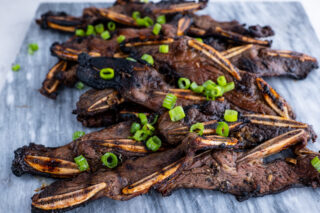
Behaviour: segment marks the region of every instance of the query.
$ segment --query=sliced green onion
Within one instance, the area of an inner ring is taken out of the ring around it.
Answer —
[[[203,133],[204,129],[204,124],[202,123],[195,123],[197,124],[193,124],[190,128],[190,132],[197,132],[199,136],[200,134],[200,137]]]
[[[224,91],[222,87],[218,86],[215,86],[212,90],[211,88],[211,93],[213,97],[221,97],[223,95],[223,91]]]
[[[132,124],[130,129],[130,133],[132,134],[136,134],[134,133],[141,129],[141,125],[139,123],[135,122],[133,123]]]
[[[20,70],[21,68],[22,67],[18,64],[16,64],[12,66],[12,71],[16,72]]]
[[[196,82],[193,82],[190,84],[190,88],[193,92],[198,86]]]
[[[204,87],[202,86],[198,86],[195,90],[194,88],[194,92],[197,93],[202,93],[204,91]]]
[[[120,43],[121,43],[127,38],[123,35],[121,35],[117,37],[117,42]]]
[[[317,155],[316,157],[314,157],[311,161],[312,166],[320,173],[320,160]]]
[[[96,34],[95,33],[94,26],[92,25],[88,25],[87,27],[86,34],[87,36],[92,35]]]
[[[133,62],[137,62],[134,58],[128,57],[125,59]]]
[[[157,17],[157,23],[161,24],[165,24],[166,22],[166,16],[165,15],[161,15]]]
[[[150,124],[153,125],[155,125],[157,122],[159,115],[157,114],[154,119]]]
[[[207,100],[209,101],[210,100],[215,100],[215,96],[213,95],[212,90],[209,90],[205,89],[204,91],[204,95],[205,95]]]
[[[159,34],[161,30],[161,24],[157,23],[154,25],[154,26],[152,31],[154,35],[159,35]]]
[[[141,15],[139,11],[134,11],[132,14],[132,18],[135,19],[137,19],[141,17]]]
[[[186,78],[179,78],[178,83],[178,87],[182,89],[188,89],[190,86],[190,80]]]
[[[144,130],[139,130],[137,131],[136,131],[133,137],[133,139],[140,142],[141,141],[143,141],[147,139],[150,134],[148,131]]]
[[[214,81],[208,80],[205,82],[204,82],[202,86],[206,89],[210,89],[210,86],[216,86],[216,83],[212,82]]]
[[[116,29],[116,24],[113,22],[108,22],[107,26],[108,28],[108,30],[113,31]]]
[[[100,34],[103,32],[104,32],[104,25],[101,23],[95,26],[95,31]]]
[[[154,23],[152,19],[149,17],[147,16],[143,18],[144,22],[144,26],[147,27],[152,26]]]
[[[83,29],[76,29],[75,34],[77,36],[85,36],[85,33]]]
[[[138,118],[139,118],[142,125],[144,125],[148,123],[148,121],[147,116],[143,113],[138,113]]]
[[[102,32],[100,36],[101,36],[102,39],[107,40],[111,37],[109,31],[105,30],[107,31]]]
[[[83,155],[81,155],[76,157],[75,156],[74,160],[77,165],[79,170],[81,171],[85,171],[89,169],[89,165],[86,159]]]
[[[79,90],[85,89],[84,88],[84,84],[80,81],[76,83],[75,87]]]
[[[146,21],[142,18],[136,18],[135,20],[138,26],[145,26],[146,24],[145,23]]]
[[[118,164],[118,159],[116,155],[110,152],[108,152],[104,154],[101,158],[102,163],[109,168],[111,168],[111,169],[116,167]]]
[[[201,38],[196,38],[194,39],[200,42],[203,43],[203,39]]]
[[[163,106],[165,108],[170,110],[171,109],[175,106],[177,98],[176,96],[170,93],[168,93],[163,101],[162,107]]]
[[[40,48],[39,47],[37,43],[31,43],[28,45],[28,49],[29,48],[33,51],[35,52],[36,51]]]
[[[216,128],[216,133],[221,136],[228,137],[229,133],[229,127],[227,123],[223,122],[218,122],[218,124]]]
[[[140,0],[141,3],[148,3],[150,1],[148,0]]]
[[[154,137],[151,137],[147,140],[146,145],[148,149],[152,151],[156,151],[160,148],[162,143],[160,138],[156,136],[152,136]]]
[[[159,48],[159,52],[162,53],[168,53],[169,51],[169,45],[160,45]]]
[[[142,127],[142,130],[149,131],[151,136],[151,134],[152,134],[155,129],[151,124],[148,123],[146,124]]]
[[[104,68],[100,70],[100,74],[99,72],[101,78],[107,80],[113,79],[115,74],[114,73],[114,69],[110,68]]]
[[[235,86],[234,82],[231,82],[227,83],[223,88],[223,92],[225,92],[223,93],[228,92],[234,89],[235,87]]]
[[[238,119],[238,112],[234,110],[225,110],[224,117],[224,119],[228,122],[236,122]]]
[[[73,133],[73,140],[75,140],[85,135],[85,132],[81,131],[77,131]]]
[[[184,118],[185,116],[185,114],[183,108],[180,106],[178,106],[174,108],[169,111],[169,114],[171,121],[176,122],[174,121],[178,121]]]
[[[217,78],[217,82],[219,86],[225,86],[227,83],[225,76],[220,76]]]
[[[148,54],[143,54],[141,58],[143,60],[152,65],[154,64],[154,60],[152,56]]]

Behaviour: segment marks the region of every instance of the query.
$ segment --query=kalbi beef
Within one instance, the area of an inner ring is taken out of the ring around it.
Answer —
[[[198,150],[199,141],[195,134],[191,134],[176,148],[159,153],[155,153],[144,157],[128,160],[114,171],[105,171],[101,170],[96,173],[91,175],[85,173],[71,180],[61,181],[56,182],[47,187],[40,193],[33,196],[32,201],[32,206],[33,210],[42,211],[49,211],[53,209],[62,211],[74,208],[85,203],[105,196],[117,200],[127,200],[139,195],[146,193],[152,188],[154,188],[166,196],[173,190],[177,188],[199,188],[217,190],[233,194],[240,199],[247,198],[251,196],[259,196],[279,192],[295,185],[299,185],[316,187],[320,187],[320,175],[310,164],[310,160],[317,154],[310,154],[296,157],[297,162],[294,166],[282,160],[278,160],[265,164],[261,160],[254,163],[243,160],[247,153],[228,151],[207,151],[201,154],[195,156],[195,151]]]
[[[168,113],[164,113],[159,119],[158,128],[160,132],[166,139],[169,144],[179,144],[189,132],[191,125],[198,123],[203,123],[205,128],[203,134],[208,135],[216,134],[216,129],[218,122],[223,121],[225,122],[224,117],[225,110],[230,109],[237,110],[239,114],[237,122],[227,122],[230,130],[229,136],[235,138],[239,141],[239,147],[246,148],[251,148],[256,146],[263,142],[285,133],[294,129],[303,129],[308,132],[310,138],[315,142],[316,136],[312,128],[306,124],[277,116],[268,116],[261,114],[250,114],[252,112],[244,111],[231,104],[226,101],[212,101],[205,104],[189,106],[184,109],[186,116],[183,120],[176,122],[171,121]]]
[[[224,57],[218,52],[209,46],[187,37],[181,37],[176,40],[172,40],[168,39],[160,41],[157,40],[144,42],[132,41],[125,44],[122,49],[131,54],[137,58],[146,53],[152,55],[154,59],[154,67],[161,72],[172,77],[176,77],[175,82],[177,82],[178,77],[185,77],[195,82],[199,85],[208,80],[216,81],[217,77],[224,75],[228,82],[235,81],[236,88],[230,92],[226,93],[224,96],[228,101],[244,110],[250,111],[263,114],[275,115],[280,114],[281,116],[294,118],[294,115],[290,107],[283,98],[262,79],[257,77],[253,74],[239,70],[235,67]],[[168,44],[170,50],[168,54],[159,53],[158,48],[158,43],[163,43]]]
[[[138,142],[128,138],[130,135],[130,127],[132,122],[123,122],[102,130],[88,134],[62,147],[51,148],[31,143],[29,146],[25,146],[16,150],[15,153],[15,157],[12,164],[12,170],[15,175],[20,176],[26,173],[61,178],[72,177],[82,173],[74,162],[74,158],[82,154],[88,161],[90,168],[90,173],[95,171],[103,166],[100,159],[102,155],[108,152],[112,152],[120,156],[123,162],[131,157],[143,156],[149,153],[143,142]]]

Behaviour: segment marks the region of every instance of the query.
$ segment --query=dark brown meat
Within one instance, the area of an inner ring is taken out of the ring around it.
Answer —
[[[139,195],[146,193],[152,188],[154,188],[166,196],[174,189],[183,187],[188,188],[198,188],[218,190],[233,194],[241,199],[279,192],[295,185],[318,187],[320,186],[320,174],[311,166],[310,161],[317,154],[311,154],[300,156],[296,159],[297,163],[293,165],[282,160],[278,160],[265,164],[261,160],[254,163],[243,160],[247,153],[228,151],[207,151],[201,154],[195,156],[195,151],[199,149],[201,141],[196,135],[190,134],[179,146],[173,149],[139,158],[128,160],[114,171],[107,171],[101,170],[92,175],[85,173],[71,180],[59,181],[52,184],[44,188],[42,192],[33,196],[32,201],[32,207],[34,211],[42,212],[47,211],[65,211],[79,206],[102,197],[107,197],[118,200],[127,200]]]
[[[294,115],[290,107],[283,98],[262,79],[248,72],[240,71],[225,57],[211,47],[188,37],[180,37],[175,40],[171,39],[165,39],[161,41],[155,40],[143,42],[139,41],[132,41],[123,45],[123,51],[130,53],[132,57],[140,58],[145,53],[152,55],[154,59],[154,67],[162,73],[166,75],[175,82],[177,82],[178,77],[185,77],[195,82],[199,85],[208,80],[216,81],[219,76],[224,75],[228,82],[235,81],[236,88],[223,96],[231,103],[246,111],[250,111],[262,114],[277,115],[294,118]],[[162,43],[168,44],[170,52],[166,54],[159,53],[158,45]]]
[[[171,121],[168,112],[161,115],[158,122],[158,128],[160,132],[166,139],[169,144],[177,144],[181,142],[189,132],[191,125],[198,123],[203,123],[205,127],[203,135],[211,135],[216,134],[216,129],[218,122],[223,121],[225,122],[224,117],[225,110],[230,109],[237,110],[239,114],[237,122],[227,122],[229,126],[230,130],[229,136],[235,138],[239,141],[238,145],[243,148],[249,148],[257,146],[263,142],[295,129],[303,129],[308,132],[310,138],[314,141],[316,140],[316,135],[312,129],[312,127],[306,124],[289,119],[287,119],[277,116],[271,116],[260,114],[252,114],[251,112],[243,111],[236,106],[225,101],[212,101],[202,105],[196,105],[185,107],[184,109],[186,116],[183,120],[176,122]]]
[[[52,148],[41,145],[37,145],[32,143],[28,146],[21,147],[15,151],[15,157],[12,163],[12,171],[16,176],[20,176],[26,173],[30,174],[61,178],[71,177],[79,175],[81,173],[74,161],[75,157],[82,155],[87,159],[90,167],[90,174],[103,166],[100,159],[102,155],[108,152],[112,152],[118,156],[123,162],[131,157],[143,156],[149,153],[143,142],[139,142],[127,138],[131,135],[130,133],[131,121],[127,122],[123,122],[102,130],[88,134],[64,146],[60,147]]]

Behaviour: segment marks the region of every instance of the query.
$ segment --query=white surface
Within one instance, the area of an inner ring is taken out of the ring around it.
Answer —
[[[41,2],[90,2],[90,0],[40,0],[0,0],[0,69],[0,89],[1,89],[7,72],[11,70],[11,66],[18,52],[25,35],[27,29],[32,21],[34,21],[34,15],[36,10],[38,6]],[[320,38],[320,11],[319,13],[320,5],[320,0],[300,0],[301,4],[302,3],[317,34],[318,38]],[[94,2],[114,2],[111,0],[94,0]],[[249,1],[247,0],[231,0],[234,1]],[[257,2],[262,1],[271,1],[269,0],[257,0]],[[279,21],[281,22],[281,17],[279,17]],[[287,1],[285,0],[277,0],[280,1]]]

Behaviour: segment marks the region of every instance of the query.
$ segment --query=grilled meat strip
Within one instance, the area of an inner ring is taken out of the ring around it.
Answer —
[[[182,18],[181,14],[190,11],[200,10],[206,6],[206,2],[202,1],[197,3],[195,2],[182,1],[178,2],[169,2],[163,1],[158,3],[123,2],[122,4],[115,4],[114,6],[107,8],[97,8],[93,7],[85,8],[83,11],[82,17],[77,17],[71,16],[63,12],[59,12],[55,13],[50,11],[42,15],[41,18],[36,21],[42,29],[51,29],[66,32],[74,32],[77,28],[81,28],[85,29],[89,24],[107,23],[109,21],[113,21],[117,24],[117,28],[126,27],[139,27],[135,20],[131,17],[134,11],[139,11],[142,17],[148,16],[155,20],[158,15],[165,14],[167,23],[175,25],[178,20]]]
[[[230,132],[228,136],[235,138],[239,141],[238,146],[242,148],[251,148],[275,137],[296,129],[302,129],[306,131],[311,139],[315,141],[317,137],[311,126],[294,120],[288,119],[278,116],[274,116],[259,114],[254,114],[242,110],[226,101],[212,101],[201,105],[196,105],[184,107],[184,109],[186,116],[183,120],[176,122],[172,122],[167,112],[161,115],[158,121],[158,128],[161,134],[165,137],[167,142],[174,145],[180,143],[189,132],[192,125],[198,123],[203,123],[205,127],[202,135],[211,135],[216,134],[216,129],[218,122],[222,121],[226,122],[224,119],[224,114],[225,110],[230,109],[237,110],[239,114],[237,122],[228,122]]]
[[[170,39],[147,41],[132,41],[124,44],[123,50],[130,53],[138,59],[142,55],[146,53],[152,55],[155,62],[154,67],[162,73],[169,76],[177,82],[178,77],[185,77],[195,82],[199,85],[208,80],[216,81],[219,76],[224,75],[228,82],[235,81],[235,89],[225,94],[224,97],[233,104],[244,110],[265,114],[274,115],[278,115],[289,118],[295,117],[289,105],[275,90],[262,79],[248,72],[240,71],[225,57],[213,48],[207,45],[187,37],[181,37],[176,40]],[[168,44],[170,50],[168,54],[158,53],[158,44]]]
[[[143,142],[139,142],[127,138],[131,135],[130,133],[131,121],[126,121],[105,129],[87,134],[82,137],[63,146],[52,148],[32,143],[28,146],[24,146],[15,151],[15,157],[12,163],[12,171],[16,176],[20,176],[26,173],[30,174],[61,178],[66,178],[79,175],[81,172],[74,160],[75,157],[82,155],[87,159],[90,167],[90,172],[94,172],[103,166],[100,159],[106,152],[112,152],[121,157],[122,162],[131,157],[143,156],[149,153]]]
[[[152,188],[154,188],[166,195],[174,189],[180,187],[214,189],[233,194],[239,197],[244,195],[259,196],[284,190],[293,185],[300,185],[317,187],[320,186],[320,175],[310,164],[310,160],[317,154],[311,154],[296,158],[298,164],[292,165],[282,160],[277,160],[273,162],[265,164],[261,162],[252,163],[252,155],[257,156],[257,160],[264,157],[277,152],[290,144],[296,143],[302,140],[306,137],[303,130],[289,132],[287,135],[267,141],[267,148],[262,145],[252,152],[218,151],[209,150],[196,156],[195,151],[207,148],[200,145],[204,145],[195,134],[191,134],[176,148],[159,153],[151,154],[147,156],[128,160],[114,171],[108,171],[100,170],[94,174],[84,173],[71,180],[58,181],[44,188],[42,192],[33,196],[32,201],[32,206],[33,210],[38,212],[53,211],[65,211],[79,206],[102,197],[107,197],[118,200],[127,200],[139,195],[146,193]],[[261,154],[261,148],[268,151]],[[295,138],[292,143],[292,138]],[[283,169],[278,170],[279,167]]]

